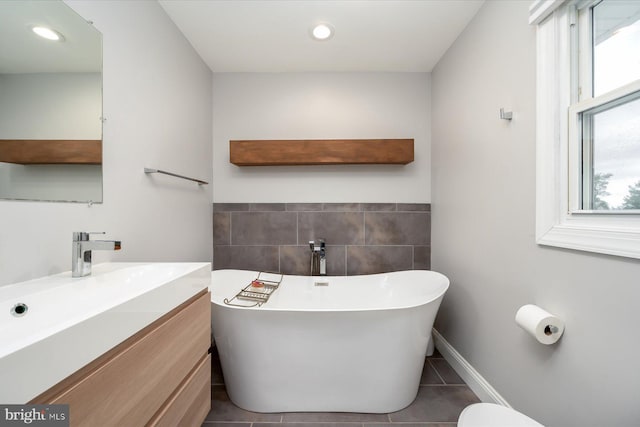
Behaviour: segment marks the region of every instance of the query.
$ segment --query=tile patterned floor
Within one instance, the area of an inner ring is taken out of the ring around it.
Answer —
[[[287,413],[269,414],[250,412],[237,407],[228,398],[225,388],[219,362],[214,352],[212,359],[212,409],[201,427],[434,427],[455,426],[459,415],[463,408],[472,403],[480,402],[477,397],[451,367],[448,363],[436,350],[434,356],[426,358],[418,394],[414,402],[406,408],[399,411],[387,414],[331,413]]]

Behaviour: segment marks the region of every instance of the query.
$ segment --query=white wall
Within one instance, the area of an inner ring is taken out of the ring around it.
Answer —
[[[102,136],[102,78],[100,73],[29,73],[25,74],[0,74],[0,139],[75,139],[100,140]],[[102,201],[102,180],[101,165],[25,165],[0,163],[0,198],[40,200],[85,201]]]
[[[102,81],[100,73],[29,73],[25,74],[0,74],[0,139],[85,139],[92,140],[101,139]]]
[[[118,252],[94,252],[94,261],[211,261],[211,189],[169,177],[144,175],[144,166],[169,170],[211,181],[211,73],[156,2],[87,1],[67,1],[73,8],[103,33],[104,53],[104,115],[107,119],[104,128],[104,204],[88,207],[84,204],[0,201],[0,285],[71,269],[71,235],[73,231],[107,231],[105,238],[122,239],[122,250]]]
[[[217,202],[430,202],[430,74],[423,73],[213,73],[213,119],[214,123],[213,168],[214,177],[213,198]],[[339,139],[343,138],[415,138],[415,161],[405,166],[391,165],[289,166],[283,167],[239,167],[229,163],[229,139]]]
[[[0,163],[0,199],[34,200],[57,201],[80,201],[84,202],[93,201],[98,202],[102,201],[102,165],[26,165],[6,163]]]
[[[538,246],[535,242],[535,29],[527,24],[529,1],[485,2],[474,19],[432,72],[433,141],[432,186],[432,268],[448,275],[452,283],[441,308],[436,328],[513,406],[548,426],[632,426],[640,423],[638,400],[640,373],[636,365],[640,347],[637,328],[640,323],[640,262],[634,260]],[[526,303],[535,303],[566,320],[566,333],[555,346],[542,346],[514,323],[517,308]],[[499,107],[514,111],[513,121],[509,123],[498,118]]]

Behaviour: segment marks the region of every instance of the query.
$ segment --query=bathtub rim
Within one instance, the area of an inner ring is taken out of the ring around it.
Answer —
[[[283,274],[283,277],[292,277],[326,279],[333,277],[347,278],[366,277],[372,277],[407,272],[428,272],[436,275],[442,278],[446,282],[444,287],[441,292],[425,301],[421,301],[415,304],[410,304],[398,305],[390,307],[348,308],[280,308],[268,307],[268,302],[260,306],[253,306],[244,307],[225,304],[223,299],[230,296],[220,296],[216,295],[213,289],[214,283],[214,274],[217,272],[233,272],[233,271],[258,274],[260,272],[253,270],[229,269],[211,270],[212,278],[209,288],[211,295],[211,303],[220,307],[233,309],[278,312],[311,312],[315,313],[326,312],[359,312],[382,311],[398,310],[409,309],[423,306],[443,299],[451,284],[449,278],[443,274],[436,271],[423,269],[413,270],[403,270],[388,272],[357,275],[341,276],[313,276],[291,275]],[[264,272],[267,273],[280,275],[281,273]],[[215,297],[219,298],[219,302],[214,300]]]

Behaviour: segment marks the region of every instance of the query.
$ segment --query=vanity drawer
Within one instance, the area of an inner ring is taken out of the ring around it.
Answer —
[[[161,410],[148,425],[148,427],[157,427],[200,426],[206,417],[210,409],[211,401],[211,356],[208,354],[184,381],[179,388]]]
[[[64,380],[64,389],[43,403],[69,404],[71,426],[98,426],[139,427],[147,424],[152,417],[163,410],[163,405],[185,381],[187,377],[196,373],[204,375],[196,366],[201,367],[210,345],[210,293],[203,292],[185,304],[178,307],[91,364],[91,369],[83,371],[81,377]]]

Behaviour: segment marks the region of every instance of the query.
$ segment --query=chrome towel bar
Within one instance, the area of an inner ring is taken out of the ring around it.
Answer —
[[[144,173],[148,174],[153,173],[158,173],[167,175],[187,180],[192,181],[198,183],[198,185],[208,185],[208,182],[201,180],[181,175],[162,170],[156,169],[148,168],[144,167]]]

